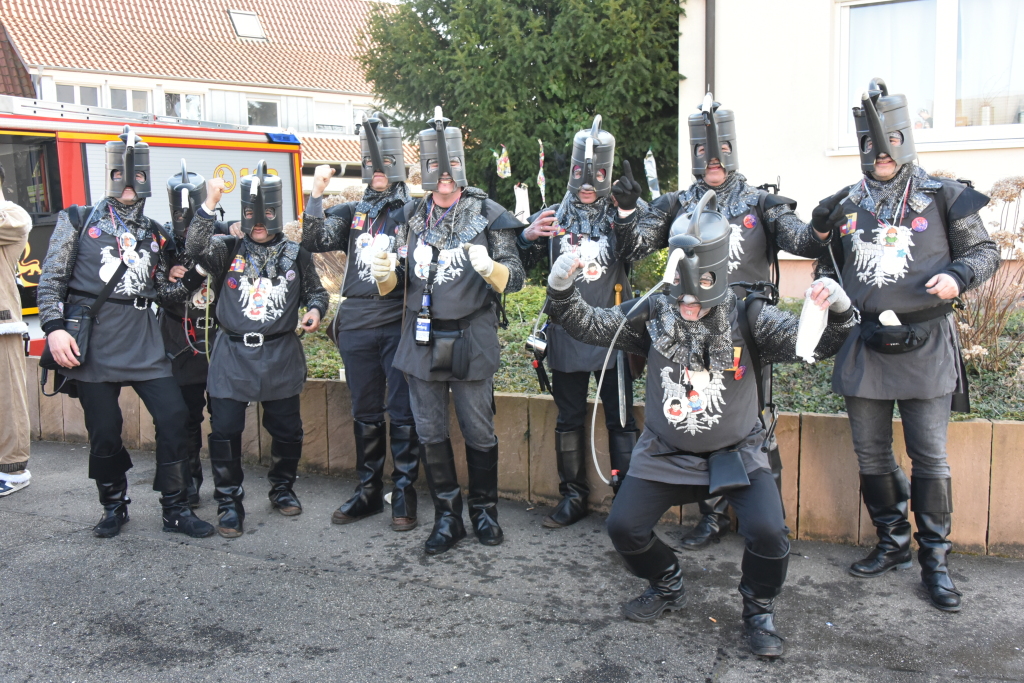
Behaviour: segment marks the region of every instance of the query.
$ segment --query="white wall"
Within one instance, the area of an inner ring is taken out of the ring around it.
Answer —
[[[716,100],[736,113],[740,170],[754,185],[773,181],[781,175],[782,194],[797,200],[802,218],[809,219],[811,209],[822,199],[860,178],[859,156],[829,148],[834,145],[833,124],[838,112],[837,79],[839,3],[832,0],[787,0],[783,3],[760,0],[717,0]],[[976,188],[985,193],[1001,177],[1024,174],[1024,140],[1014,147],[919,152],[919,163],[928,171],[944,170],[974,181]],[[689,166],[686,119],[703,97],[704,0],[690,0],[683,5],[688,17],[681,19],[680,71],[689,78],[680,85],[680,175],[686,179]],[[893,93],[900,92],[899,83],[889,83]]]

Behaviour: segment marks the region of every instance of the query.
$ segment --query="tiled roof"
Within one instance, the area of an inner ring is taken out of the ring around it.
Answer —
[[[363,0],[129,0],[121,2],[106,0],[0,0],[0,19],[29,70],[38,66],[168,77],[213,82],[294,87],[303,89],[370,93],[370,88],[354,58],[367,20],[369,4]],[[227,9],[257,12],[267,41],[237,38]]]
[[[358,164],[361,159],[360,145],[358,139],[333,138],[301,135],[303,163],[328,162],[333,163],[337,162]],[[418,146],[403,143],[404,161],[406,165],[418,163]]]
[[[7,37],[7,34],[0,25],[0,94],[22,97],[35,97],[35,91],[29,74]]]

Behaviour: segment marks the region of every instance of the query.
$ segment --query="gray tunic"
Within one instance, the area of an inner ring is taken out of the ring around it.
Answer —
[[[841,251],[838,255],[845,290],[859,309],[874,315],[890,309],[897,315],[936,307],[945,302],[926,291],[925,283],[935,275],[950,270],[955,260],[950,238],[948,213],[967,187],[959,182],[928,177],[922,171],[914,175],[902,221],[898,209],[883,222],[863,207],[866,194],[857,185],[842,205],[847,219],[838,231]],[[929,334],[928,340],[918,348],[903,354],[884,354],[868,348],[861,337],[859,326],[853,331],[836,357],[832,382],[833,391],[841,395],[875,399],[930,399],[953,393],[961,384],[959,346],[952,314],[917,324]],[[959,276],[966,271],[954,269],[950,272],[959,282],[962,292],[969,283]],[[905,186],[911,174],[905,173],[893,181]]]
[[[114,221],[104,204],[95,212],[93,223],[82,230],[81,237],[68,218],[66,212],[61,212],[51,240],[40,288],[42,321],[46,333],[63,326],[57,302],[65,297],[68,304],[91,304],[118,267],[124,247],[119,247],[118,238],[128,230],[135,242],[133,249],[139,259],[128,268],[106,302],[95,317],[89,342],[88,356],[81,366],[60,371],[69,378],[85,382],[116,382],[143,381],[171,376],[171,365],[166,357],[157,317],[149,303],[158,296],[157,288],[166,286],[167,257],[161,248],[162,238],[142,212],[140,203],[127,208],[115,203],[122,221]],[[42,281],[48,279],[47,287],[42,287]]]
[[[199,211],[190,225],[185,251],[209,272],[223,279],[218,291],[217,321],[221,329],[213,348],[207,385],[210,396],[248,402],[276,400],[299,395],[306,378],[306,364],[302,346],[294,331],[297,324],[300,305],[319,309],[322,316],[328,300],[311,261],[303,273],[298,261],[299,245],[280,236],[272,243],[261,245],[227,236],[213,235],[213,221]],[[252,346],[228,337],[256,332],[267,337],[283,333],[280,337]],[[267,263],[259,263],[251,252],[257,249],[267,255]]]
[[[658,294],[649,299],[622,329],[616,348],[648,356],[647,413],[644,430],[634,449],[628,476],[674,484],[708,485],[707,455],[716,451],[739,449],[748,472],[768,467],[767,454],[760,450],[765,434],[758,417],[757,391],[750,353],[758,352],[762,364],[794,361],[798,318],[767,304],[761,308],[751,331],[757,350],[747,349],[739,329],[734,296],[697,322],[684,322],[678,313],[678,308],[669,298]],[[595,344],[608,344],[634,302],[624,303],[621,308],[596,309],[588,305],[574,288],[560,292],[549,288],[550,312],[573,337]],[[858,319],[855,308],[840,314],[829,314],[828,326],[814,353],[818,359],[834,354]]]
[[[405,209],[406,223],[398,231],[399,256],[406,256],[406,266],[398,276],[408,278],[407,311],[401,339],[393,361],[394,367],[425,381],[456,381],[449,371],[431,371],[432,347],[415,344],[414,336],[416,319],[426,284],[426,275],[415,267],[416,248],[425,243],[440,249],[439,266],[433,285],[431,313],[433,321],[453,321],[466,318],[483,310],[482,314],[470,321],[464,333],[470,348],[468,373],[461,380],[472,381],[492,378],[499,366],[500,343],[498,337],[497,296],[493,289],[472,267],[463,244],[485,245],[493,260],[509,268],[510,276],[505,292],[510,293],[520,290],[525,276],[515,245],[516,237],[522,226],[509,212],[474,188],[467,188],[453,226],[439,234],[422,229],[425,210],[419,201],[410,202]]]

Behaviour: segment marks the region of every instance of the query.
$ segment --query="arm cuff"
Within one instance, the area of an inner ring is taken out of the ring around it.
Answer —
[[[306,203],[305,210],[306,214],[313,218],[319,218],[324,216],[323,203],[323,196],[317,197],[310,196]]]
[[[380,296],[385,296],[395,289],[398,283],[397,277],[395,273],[391,272],[386,280],[382,282],[377,282],[378,291]]]
[[[509,268],[499,262],[494,262],[491,274],[483,278],[499,294],[503,292],[507,286],[510,274]]]
[[[562,300],[570,298],[575,291],[575,283],[570,285],[570,286],[563,290],[558,290],[548,286],[547,291],[548,297],[554,300]]]
[[[55,319],[43,324],[41,327],[42,331],[47,335],[52,332],[56,330],[61,330],[65,329],[64,323],[63,319]]]
[[[204,203],[198,207],[197,214],[202,218],[208,220],[212,220],[215,218],[215,214],[209,213],[206,208]]]

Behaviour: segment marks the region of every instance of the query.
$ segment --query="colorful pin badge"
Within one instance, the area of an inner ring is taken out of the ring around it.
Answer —
[[[912,222],[911,227],[914,232],[922,232],[927,229],[928,225],[927,219],[923,217],[916,217]]]
[[[288,270],[285,275],[286,280],[290,282],[294,280],[296,276],[296,274],[294,270]]]
[[[840,229],[841,236],[845,236],[851,234],[857,230],[857,213],[846,214],[847,221]]]
[[[743,220],[744,227],[748,229],[752,229],[757,226],[757,221],[755,216],[749,213]]]
[[[232,272],[244,272],[245,266],[245,261],[243,257],[239,255],[236,255],[229,270]]]
[[[741,365],[736,369],[734,377],[736,381],[742,380],[745,375],[746,370],[746,366]]]
[[[94,239],[99,238],[101,231],[98,227],[94,226],[89,229],[88,233],[90,237]]]
[[[229,277],[226,281],[227,285],[232,289],[236,289],[238,286],[238,281],[233,277]]]
[[[352,230],[363,230],[366,223],[367,213],[356,213],[353,219],[351,227]]]

